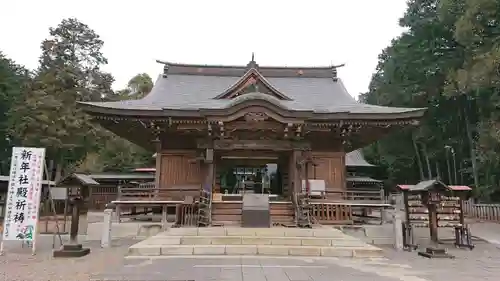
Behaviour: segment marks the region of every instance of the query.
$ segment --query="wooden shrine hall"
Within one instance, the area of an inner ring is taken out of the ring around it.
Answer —
[[[312,223],[333,223],[352,220],[353,206],[378,207],[383,203],[378,191],[370,196],[346,192],[346,153],[359,149],[397,130],[418,124],[425,111],[420,108],[392,108],[358,103],[346,90],[337,73],[337,66],[317,67],[273,67],[259,66],[253,58],[248,64],[241,66],[197,65],[163,62],[163,73],[158,78],[151,92],[142,99],[110,102],[81,102],[80,107],[104,127],[116,134],[156,153],[155,181],[148,186],[149,194],[145,196],[145,185],[131,197],[130,204],[178,204],[190,206],[194,223],[206,225],[235,222],[245,224],[245,208],[258,205],[262,212],[267,214],[272,224],[277,223],[308,225]]]

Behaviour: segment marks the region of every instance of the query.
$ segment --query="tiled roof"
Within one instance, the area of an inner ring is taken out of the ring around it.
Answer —
[[[154,175],[138,172],[140,173],[119,173],[113,174],[109,173],[97,174],[93,174],[87,175],[90,177],[94,180],[98,181],[101,180],[141,180],[154,179]]]
[[[165,75],[159,76],[151,92],[142,99],[108,102],[80,103],[89,111],[98,108],[150,111],[177,110],[223,109],[231,106],[231,100],[225,99],[216,99],[216,97],[223,93],[235,83],[248,71],[244,66],[238,67],[205,66],[191,65],[172,65]],[[358,103],[347,91],[340,79],[327,74],[331,72],[331,68],[295,68],[259,67],[258,70],[275,89],[287,96],[290,100],[276,100],[283,108],[293,111],[312,111],[316,113],[335,113],[368,114],[376,113],[385,114],[410,113],[415,112],[423,114],[424,109],[398,108],[371,105]]]
[[[346,166],[355,167],[371,167],[375,166],[371,164],[366,161],[362,153],[361,149],[357,150],[355,150],[346,154],[345,162]]]
[[[380,183],[383,181],[378,180],[368,177],[366,177],[356,176],[346,177],[346,181],[350,182],[367,183]]]
[[[427,181],[422,181],[420,182],[415,185],[397,185],[397,186],[400,190],[407,191],[424,191],[430,188],[435,184],[439,184],[446,188],[447,189],[453,191],[470,191],[473,189],[468,186],[458,185],[447,185],[437,180],[425,180]]]
[[[61,185],[70,184],[75,181],[84,186],[90,186],[99,185],[99,183],[97,182],[89,175],[77,173],[74,173],[60,180],[57,184],[58,186]]]

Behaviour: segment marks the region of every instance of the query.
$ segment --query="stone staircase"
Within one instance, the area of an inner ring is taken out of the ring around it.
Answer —
[[[292,256],[355,257],[367,258],[372,257],[380,257],[384,254],[381,249],[365,243],[360,240],[344,234],[340,231],[332,228],[317,228],[309,229],[287,228],[261,228],[214,227],[210,228],[172,228],[165,232],[160,233],[130,247],[129,256],[175,256],[198,255],[236,255]]]

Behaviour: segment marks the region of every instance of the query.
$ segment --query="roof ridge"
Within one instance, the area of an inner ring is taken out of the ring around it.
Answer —
[[[168,61],[156,60],[157,63],[171,66],[190,67],[197,68],[201,67],[210,68],[229,68],[246,69],[248,65],[235,65],[213,64],[200,64],[184,63],[180,63]],[[343,64],[339,65],[321,66],[285,66],[287,65],[279,66],[271,66],[273,65],[261,66],[259,63],[259,68],[266,69],[301,69],[306,70],[310,69],[321,70],[333,70],[331,69],[344,66]]]
[[[260,66],[255,62],[253,61],[246,65],[237,66],[231,65],[223,66],[225,65],[184,64],[161,61],[156,61],[164,65],[163,77],[167,79],[169,75],[186,75],[232,77],[240,77],[244,75],[250,67],[255,67],[263,77],[270,78],[292,77],[297,78],[327,78],[335,81],[338,79],[337,72],[337,68],[344,65],[334,65],[326,67],[305,67],[277,66]]]

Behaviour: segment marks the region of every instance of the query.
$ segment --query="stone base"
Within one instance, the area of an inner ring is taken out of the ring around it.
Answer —
[[[443,249],[428,247],[425,252],[418,252],[418,255],[423,257],[430,258],[445,258],[452,259],[455,257],[447,253],[445,249]]]
[[[70,257],[82,257],[87,255],[91,252],[89,248],[83,248],[81,244],[75,244],[71,245],[63,245],[62,249],[53,251],[53,258]]]
[[[271,228],[269,196],[265,194],[243,194],[243,205],[242,210],[241,223],[242,227],[257,228]]]

